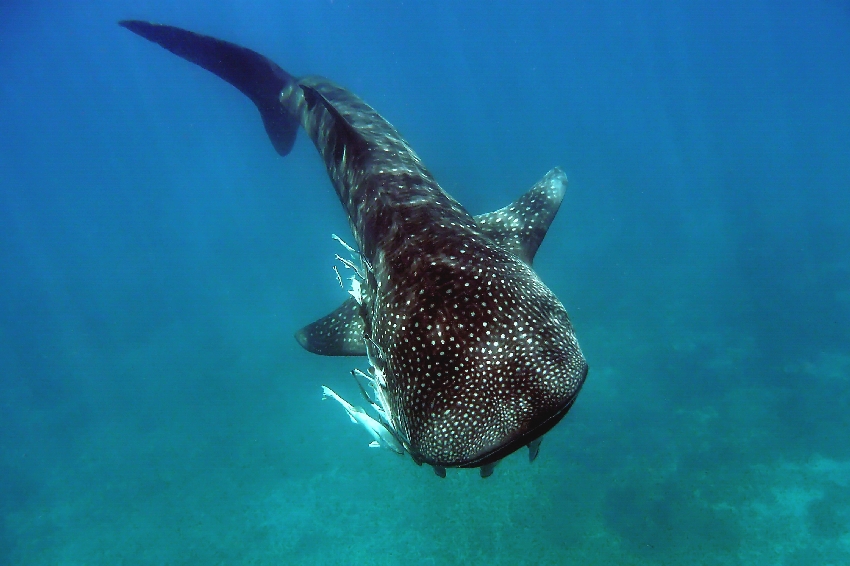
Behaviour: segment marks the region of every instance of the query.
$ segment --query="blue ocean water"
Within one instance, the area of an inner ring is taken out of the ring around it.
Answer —
[[[0,564],[850,564],[850,130],[850,11],[844,1],[730,1],[566,3],[339,1],[178,3],[93,0],[85,3],[8,1],[0,5],[0,467]],[[267,55],[294,74],[322,74],[362,96],[402,132],[445,188],[475,214],[496,209],[515,199],[553,166],[562,166],[571,178],[566,199],[534,263],[569,311],[591,369],[575,407],[545,439],[537,462],[515,453],[484,481],[472,470],[450,470],[446,480],[392,453],[368,449],[368,438],[336,406],[320,401],[322,383],[356,397],[349,371],[358,361],[315,357],[300,349],[291,334],[346,298],[331,269],[338,247],[329,234],[346,234],[347,223],[315,151],[304,135],[286,159],[274,154],[253,105],[231,86],[115,25],[126,17],[164,22],[234,41]]]

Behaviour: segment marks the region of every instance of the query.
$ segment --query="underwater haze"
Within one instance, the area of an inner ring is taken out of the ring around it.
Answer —
[[[0,492],[0,565],[411,564],[841,565],[850,563],[850,10],[843,1],[424,2],[317,0],[201,3],[157,0],[68,2],[10,0],[0,4]],[[568,309],[591,371],[571,413],[545,436],[538,459],[530,465],[525,450],[507,457],[486,480],[475,470],[450,469],[444,480],[405,457],[367,447],[370,438],[320,393],[325,384],[351,400],[360,393],[349,372],[364,359],[318,357],[301,349],[292,334],[346,299],[332,269],[339,246],[329,235],[348,237],[348,223],[315,149],[303,132],[287,158],[275,154],[252,102],[222,80],[117,26],[118,19],[154,20],[225,39],[261,52],[294,75],[319,74],[351,89],[398,128],[444,188],[475,215],[511,203],[555,165],[569,174],[568,194],[535,260],[535,269]]]

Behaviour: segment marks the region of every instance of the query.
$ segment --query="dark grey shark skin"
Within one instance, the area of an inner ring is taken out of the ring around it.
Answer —
[[[299,331],[296,337],[307,350],[324,355],[367,355],[375,368],[384,376],[391,430],[417,463],[430,463],[441,476],[447,467],[479,467],[486,478],[500,459],[527,444],[533,461],[541,438],[568,412],[584,382],[588,368],[563,305],[531,269],[532,260],[563,198],[567,177],[556,168],[511,206],[474,218],[440,187],[408,144],[384,118],[352,93],[321,77],[293,77],[263,56],[237,45],[169,26],[125,20],[120,25],[225,79],[255,101],[274,147],[283,156],[290,151],[300,124],[317,147],[348,218],[364,266],[360,300],[348,299],[336,311]]]

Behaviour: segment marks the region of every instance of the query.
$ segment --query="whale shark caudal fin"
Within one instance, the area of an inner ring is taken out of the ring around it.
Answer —
[[[567,182],[567,177],[561,169],[555,168],[548,173],[526,193],[511,204],[501,209],[474,217],[476,221],[485,233],[496,242],[507,248],[518,257],[530,265],[558,210],[565,194]]]
[[[352,296],[330,314],[304,327],[296,333],[296,339],[306,350],[320,355],[331,356],[365,356],[367,352],[363,336],[364,334],[363,320],[359,312],[360,306]]]
[[[215,74],[237,88],[254,102],[260,113],[267,133],[277,153],[284,156],[290,152],[295,141],[300,121],[285,110],[278,99],[283,88],[294,83],[295,79],[269,59],[249,49],[221,40],[170,26],[134,20],[123,20],[119,25],[189,61]]]

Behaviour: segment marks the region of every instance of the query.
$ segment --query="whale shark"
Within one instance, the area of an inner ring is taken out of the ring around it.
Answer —
[[[325,385],[322,397],[340,402],[347,415],[371,435],[372,445],[410,456],[416,464],[429,464],[438,476],[445,477],[447,468],[479,468],[482,478],[491,475],[497,462],[525,446],[532,462],[537,456],[542,438],[568,413],[585,381],[589,369],[564,306],[533,270],[533,259],[565,196],[567,177],[561,169],[553,169],[514,202],[494,212],[473,216],[442,188],[404,138],[380,114],[348,90],[320,76],[294,77],[263,55],[232,43],[171,26],[127,19],[119,25],[224,79],[254,101],[274,150],[283,157],[291,151],[299,128],[304,130],[317,149],[349,221],[354,245],[335,236],[342,247],[336,271],[342,285],[342,270],[351,286],[341,306],[298,331],[295,337],[308,352],[329,356],[365,356],[364,368],[351,371],[367,407],[354,406]]]

